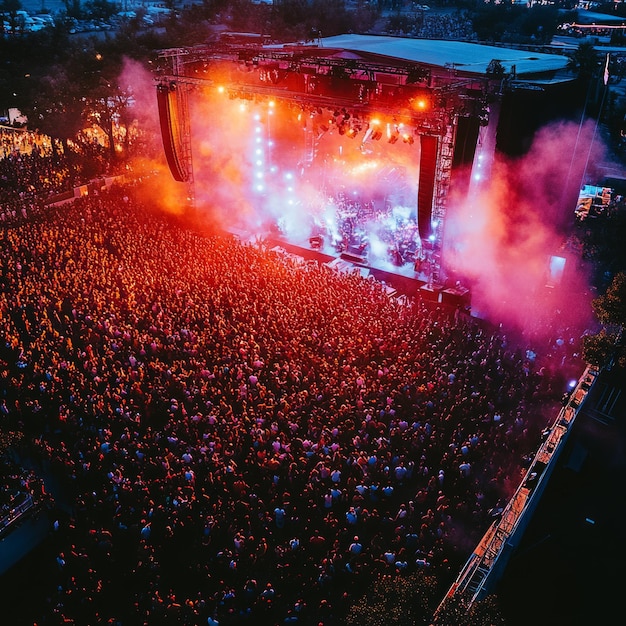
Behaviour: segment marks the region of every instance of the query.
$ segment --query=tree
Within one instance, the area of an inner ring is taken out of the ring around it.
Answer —
[[[619,272],[614,277],[605,294],[596,298],[592,302],[593,310],[603,327],[598,333],[585,336],[583,340],[583,356],[589,363],[600,366],[606,365],[612,358],[616,358],[621,366],[626,366],[626,347],[622,340],[623,328],[626,323],[626,272]]]
[[[437,588],[437,582],[435,577],[417,573],[405,577],[401,576],[383,576],[376,580],[369,591],[354,605],[350,609],[346,619],[347,626],[425,626],[430,623],[433,611],[432,604]]]
[[[85,12],[87,16],[93,19],[99,19],[106,20],[112,16],[116,11],[116,7],[115,3],[108,0],[87,0],[85,3]]]
[[[484,4],[473,13],[472,18],[472,27],[481,41],[501,41],[506,33],[512,32],[514,23],[522,13],[527,11],[526,7],[511,6],[506,4],[499,4],[495,5]]]
[[[599,333],[587,335],[583,337],[582,351],[583,359],[588,363],[596,366],[601,367],[608,363],[615,352],[615,348],[617,339],[617,335],[607,333],[606,329],[602,329]]]
[[[593,300],[592,305],[595,313],[602,324],[606,326],[612,326],[622,328],[626,322],[626,272],[619,272],[614,277],[605,294]]]
[[[489,596],[483,600],[471,603],[463,596],[455,595],[445,601],[437,608],[437,604],[441,586],[436,577],[422,572],[418,572],[405,576],[382,576],[376,580],[368,592],[355,604],[349,610],[345,623],[349,626],[447,626],[453,625],[474,626],[504,626],[504,620],[499,611],[495,595]]]
[[[86,97],[84,113],[85,121],[96,124],[107,135],[110,157],[112,161],[116,159],[117,149],[127,145],[127,141],[118,145],[116,139],[116,127],[124,126],[124,138],[128,138],[130,125],[132,119],[128,112],[132,99],[132,93],[102,78],[101,83]]]
[[[554,6],[543,6],[535,5],[530,8],[521,16],[518,24],[519,32],[530,40],[539,43],[549,44],[553,36],[556,32],[560,17],[558,9]]]
[[[52,140],[53,150],[60,144],[67,148],[67,141],[75,138],[82,125],[82,114],[84,107],[84,103],[81,89],[69,75],[64,67],[58,67],[52,73],[42,78],[39,84],[38,95],[24,112],[29,120],[29,126],[49,136]]]
[[[0,0],[0,31],[4,34],[4,20],[8,23],[11,33],[15,33],[18,32],[20,24],[20,15],[17,13],[22,10],[23,6],[20,0]]]
[[[0,109],[15,107],[24,113],[30,106],[34,98],[38,97],[40,90],[40,81],[47,75],[53,72],[53,66],[64,63],[69,53],[72,49],[69,43],[66,28],[52,27],[33,32],[27,32],[19,37],[0,37],[0,92]]]
[[[498,77],[503,77],[506,71],[501,61],[497,59],[492,59],[489,63],[486,69],[486,73],[491,76]]]
[[[79,19],[82,17],[82,13],[81,4],[80,0],[62,0],[65,7],[67,16],[72,18]]]
[[[589,42],[582,42],[570,56],[567,67],[576,74],[579,79],[588,79],[594,76],[600,65],[600,57],[593,44]]]
[[[438,609],[434,620],[431,622],[433,626],[449,626],[453,625],[474,626],[505,626],[505,621],[499,610],[496,596],[490,595],[482,600],[478,600],[470,603],[467,597],[456,594],[446,599]]]

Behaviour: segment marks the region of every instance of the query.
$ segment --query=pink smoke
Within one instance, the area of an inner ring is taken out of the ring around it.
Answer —
[[[567,323],[584,326],[589,315],[590,292],[586,270],[580,266],[579,259],[568,247],[567,233],[574,222],[575,202],[587,161],[595,162],[603,157],[604,149],[600,143],[592,142],[594,125],[590,122],[581,126],[567,122],[560,122],[541,129],[537,134],[529,151],[524,157],[514,160],[496,159],[490,178],[470,197],[452,204],[446,219],[446,242],[444,255],[448,262],[466,276],[471,283],[473,308],[487,317],[529,332],[549,331],[557,319],[567,313]],[[550,259],[555,256],[565,259],[565,271],[556,284],[550,272]]]

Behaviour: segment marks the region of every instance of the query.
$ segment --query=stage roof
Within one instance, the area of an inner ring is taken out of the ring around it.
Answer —
[[[444,40],[418,39],[371,35],[344,34],[320,39],[305,45],[317,46],[322,48],[339,49],[357,53],[382,56],[392,59],[397,59],[445,68],[453,67],[461,72],[475,74],[485,74],[490,61],[497,58],[509,74],[515,65],[517,78],[534,78],[546,73],[552,73],[565,70],[568,62],[568,56],[542,53],[465,42]]]

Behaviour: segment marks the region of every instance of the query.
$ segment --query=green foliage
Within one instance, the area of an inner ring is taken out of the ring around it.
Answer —
[[[20,32],[20,17],[17,12],[24,9],[20,0],[0,0],[0,31],[4,32],[4,28],[3,21],[7,22],[12,33]]]
[[[106,20],[112,16],[117,10],[115,3],[108,0],[87,0],[84,4],[84,9],[85,13],[89,18],[96,19]]]
[[[626,46],[626,35],[622,30],[615,29],[611,34],[610,41],[611,46],[619,46],[623,47]]]
[[[36,129],[62,143],[75,139],[78,132],[83,128],[86,116],[93,112],[95,102],[109,102],[106,96],[110,91],[112,103],[116,93],[113,79],[119,74],[125,53],[114,40],[104,40],[98,43],[93,40],[66,40],[65,54],[57,60],[53,58],[53,63],[47,64],[42,60],[37,70],[39,74],[31,77],[26,96],[19,107],[29,120],[29,127]]]
[[[593,43],[589,42],[582,42],[570,56],[568,63],[568,68],[572,71],[576,73],[578,78],[584,79],[588,79],[595,75],[600,65],[600,55],[595,49]]]
[[[82,126],[82,118],[83,106],[81,90],[72,79],[64,67],[56,67],[56,73],[45,76],[39,84],[38,94],[31,102],[30,106],[26,106],[23,112],[27,115],[30,127],[36,129],[56,140],[64,142],[75,137]]]
[[[536,6],[529,9],[525,6],[506,4],[485,4],[476,9],[472,18],[474,30],[480,39],[486,41],[503,41],[523,43],[546,43],[550,41],[559,22],[558,11],[555,7]]]
[[[610,89],[606,95],[606,104],[603,111],[602,117],[602,121],[606,126],[610,143],[616,155],[621,156],[622,163],[626,166],[626,97],[620,96],[618,91]],[[619,82],[622,77],[612,74],[610,78],[611,82]],[[617,250],[623,250],[622,244]],[[621,68],[620,72],[625,72]]]
[[[14,13],[23,8],[21,0],[0,0],[0,14],[9,14]]]
[[[503,76],[505,73],[505,69],[501,61],[497,59],[492,59],[489,63],[486,70],[487,74],[492,76],[499,77]]]
[[[474,602],[470,604],[466,597],[455,595],[446,600],[438,610],[432,626],[505,626],[505,621],[499,610],[496,597],[492,595],[482,600]]]
[[[615,353],[617,336],[614,334],[610,334],[603,328],[599,333],[591,335],[586,335],[583,337],[582,352],[583,359],[588,363],[595,366],[602,367],[608,363],[610,359]]]
[[[508,26],[521,14],[521,7],[513,7],[502,4],[497,5],[486,5],[477,10],[472,18],[473,28],[480,40],[489,41],[499,41],[507,30]]]
[[[356,604],[351,607],[346,619],[346,626],[417,626],[429,624],[432,616],[434,598],[437,587],[436,578],[419,573],[404,577],[400,576],[383,576],[374,583],[371,588]]]
[[[620,272],[614,276],[604,295],[600,296],[592,301],[593,310],[603,327],[598,333],[583,337],[583,358],[588,362],[594,365],[601,366],[607,365],[612,358],[616,358],[621,366],[626,366],[626,347],[623,342],[622,337],[623,328],[626,323],[626,273]]]
[[[535,42],[549,44],[555,32],[560,21],[559,10],[554,6],[534,6],[526,11],[520,18],[517,25],[520,33],[524,36]]]
[[[0,0],[0,15],[7,16],[13,16],[19,11],[23,9],[23,4],[22,6],[21,0]]]
[[[81,4],[80,0],[63,0],[67,16],[73,18],[78,19],[82,19],[82,11]]]
[[[281,38],[303,39],[309,36],[312,31],[319,32],[324,36],[329,36],[345,32],[366,30],[373,24],[376,15],[375,11],[362,7],[356,11],[348,9],[344,0],[283,0],[272,7],[267,30],[272,34]]]
[[[175,47],[182,46],[192,46],[205,41],[210,37],[209,23],[200,16],[200,6],[183,12],[175,19],[170,19],[166,20],[166,36],[169,42]],[[250,20],[242,24],[233,29],[250,32],[255,32],[264,30],[264,25],[265,20],[260,13],[253,11],[250,15]],[[141,38],[145,40],[146,34],[142,34],[136,33],[133,38]],[[268,7],[258,7],[266,11]]]
[[[387,30],[393,33],[402,33],[406,34],[414,32],[418,30],[421,23],[421,17],[416,13],[412,14],[408,13],[398,12],[390,15],[387,21]]]
[[[68,48],[68,38],[65,30],[54,27],[31,33],[27,33],[20,37],[0,38],[0,59],[4,60],[0,67],[0,108],[16,107],[24,112],[27,106],[39,89],[39,82],[50,70],[56,63],[65,58]]]
[[[626,272],[619,272],[614,277],[605,294],[593,300],[592,305],[595,313],[601,323],[606,326],[616,326],[623,327],[626,323]]]

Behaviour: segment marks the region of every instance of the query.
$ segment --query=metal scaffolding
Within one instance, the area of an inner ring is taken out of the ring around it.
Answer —
[[[230,97],[247,99],[270,98],[308,107],[345,108],[355,115],[383,114],[411,125],[417,133],[439,137],[432,209],[433,229],[431,267],[431,283],[442,283],[442,248],[447,199],[451,178],[458,118],[474,114],[482,107],[491,88],[487,78],[460,76],[446,68],[437,68],[416,62],[344,58],[334,56],[339,51],[314,45],[274,47],[259,45],[231,45],[222,43],[217,45],[167,49],[160,52],[156,78],[157,86],[165,83],[178,85],[182,155],[191,175],[188,194],[192,204],[194,196],[190,122],[187,100],[189,92],[195,87],[215,85],[212,69],[225,65],[247,69],[236,74],[236,79],[224,86]],[[350,87],[357,86],[362,93],[367,85],[367,97],[355,97],[349,93],[314,93],[310,87],[311,77],[334,77]],[[305,160],[309,165],[313,162],[317,147],[317,139],[310,130],[305,136]],[[284,79],[289,73],[303,75],[301,90],[286,88]],[[412,98],[422,94],[429,98],[430,106],[424,110],[409,107]],[[277,81],[259,82],[260,72],[272,72]],[[381,80],[382,76],[393,77],[395,90],[390,89],[388,81]],[[379,97],[384,88],[394,92],[393,96]]]

